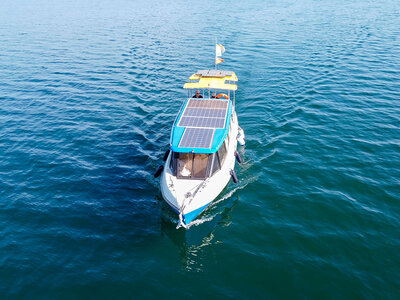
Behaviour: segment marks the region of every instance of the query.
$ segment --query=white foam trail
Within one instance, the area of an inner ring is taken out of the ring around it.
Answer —
[[[187,227],[186,229],[188,229],[192,227],[193,226],[197,226],[206,222],[210,221],[215,217],[213,216],[211,217],[209,217],[200,219],[196,219],[191,222],[190,223]]]
[[[255,177],[252,177],[240,186],[238,186],[232,190],[230,191],[225,195],[224,195],[218,200],[212,203],[214,204],[212,205],[217,204],[231,197],[235,192],[244,188],[250,183],[255,181],[259,178]]]
[[[213,206],[231,197],[235,192],[244,188],[250,183],[255,181],[259,178],[257,177],[252,177],[240,186],[238,186],[224,195],[219,199],[213,202],[210,206],[212,205]],[[186,229],[188,229],[193,226],[197,226],[206,222],[210,221],[214,219],[214,217],[218,215],[218,213],[211,216],[205,218],[197,219],[196,219],[191,222],[187,227]]]

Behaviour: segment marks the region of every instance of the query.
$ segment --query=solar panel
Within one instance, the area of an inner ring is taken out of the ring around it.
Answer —
[[[190,99],[188,104],[187,107],[196,107],[209,108],[218,109],[218,108],[222,109],[226,109],[228,106],[228,100],[204,100]]]
[[[195,108],[186,108],[185,114],[184,112],[185,117],[193,116],[194,117],[200,117],[219,118],[225,118],[225,114],[226,110],[222,109],[217,109],[199,108],[201,109]]]
[[[200,128],[216,128],[216,129],[220,128],[224,128],[225,123],[225,119],[223,118],[204,118],[186,117],[182,117],[179,123],[179,126],[189,127]]]
[[[178,126],[190,127],[205,128],[224,128],[227,112],[229,102],[226,100],[204,100],[190,99],[185,109],[179,122]]]
[[[196,128],[186,128],[184,132],[178,147],[191,148],[211,148],[212,143],[214,135],[214,129]]]
[[[232,71],[214,70],[200,70],[195,74],[198,75],[199,75],[203,77],[221,77],[230,76],[234,73]]]

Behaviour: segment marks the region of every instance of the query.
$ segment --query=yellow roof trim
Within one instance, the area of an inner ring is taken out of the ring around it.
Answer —
[[[231,71],[215,70],[199,70],[194,74],[189,77],[190,80],[198,80],[198,82],[190,82],[185,84],[184,87],[186,89],[205,89],[203,88],[211,89],[230,90],[237,91],[237,85],[228,83],[227,85],[226,81],[234,82],[239,81],[235,73]]]
[[[237,85],[233,84],[227,84],[225,83],[226,79],[225,77],[223,78],[218,78],[208,77],[206,78],[200,78],[199,82],[197,82],[185,83],[184,88],[187,89],[201,89],[205,88],[209,89],[230,90],[236,91],[237,89]]]
[[[229,81],[238,81],[238,79],[235,73],[233,72],[231,73],[233,74],[222,77],[214,77],[217,78],[222,78]],[[197,73],[195,73],[189,77],[189,80],[197,80],[205,77],[203,77]],[[210,76],[206,78],[215,78]]]
[[[201,76],[196,74],[194,74],[190,76],[189,79],[190,80],[196,80],[200,78],[201,78]]]

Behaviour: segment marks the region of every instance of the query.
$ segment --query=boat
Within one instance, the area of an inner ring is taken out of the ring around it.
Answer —
[[[242,162],[237,149],[237,143],[244,145],[244,132],[239,126],[235,106],[235,94],[238,78],[234,72],[214,69],[208,70],[200,70],[189,77],[190,82],[185,83],[184,87],[188,92],[188,96],[184,101],[172,127],[170,144],[164,156],[165,166],[160,166],[155,175],[157,177],[161,175],[160,185],[163,198],[179,216],[179,222],[177,227],[186,227],[203,212],[222,191],[231,180],[236,183],[238,182],[237,176],[234,170],[235,161]]]

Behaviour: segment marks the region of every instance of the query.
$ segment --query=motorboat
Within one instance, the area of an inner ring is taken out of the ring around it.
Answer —
[[[163,198],[179,216],[178,227],[185,227],[202,213],[222,191],[232,178],[236,184],[238,180],[234,170],[236,161],[241,162],[237,147],[238,142],[244,146],[244,132],[239,126],[235,106],[235,94],[238,78],[233,71],[212,70],[200,70],[189,77],[190,82],[185,83],[184,87],[188,92],[188,97],[184,100],[180,110],[174,122],[171,132],[170,144],[164,156],[165,166],[160,166],[155,175],[157,177],[161,175],[160,185]]]

